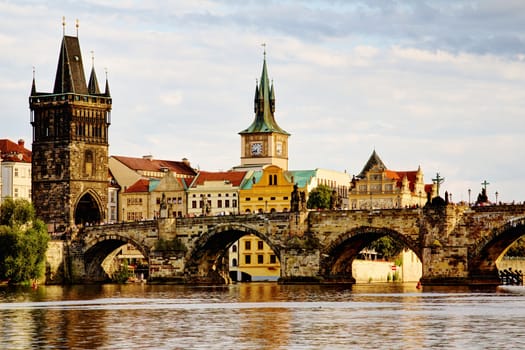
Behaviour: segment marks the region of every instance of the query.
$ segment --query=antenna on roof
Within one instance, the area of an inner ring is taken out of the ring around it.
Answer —
[[[76,35],[78,39],[79,22],[79,21],[80,20],[76,19]]]
[[[63,36],[65,36],[65,27],[66,25],[65,16],[62,16],[62,20],[63,32]]]

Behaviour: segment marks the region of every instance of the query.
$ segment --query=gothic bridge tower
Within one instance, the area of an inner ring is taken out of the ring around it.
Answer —
[[[275,97],[273,84],[269,82],[266,63],[266,52],[264,52],[263,68],[259,84],[256,84],[254,104],[255,119],[249,127],[239,133],[241,136],[241,167],[256,167],[270,164],[278,166],[284,170],[288,170],[288,138],[290,134],[280,128],[276,121],[274,116],[275,108]]]
[[[52,93],[37,92],[34,76],[29,100],[30,110],[30,120],[33,131],[32,156],[32,200],[38,216],[48,224],[49,231],[61,231],[74,224],[97,223],[105,220],[107,211],[108,185],[108,130],[111,120],[111,109],[112,105],[107,78],[104,93],[100,91],[93,63],[88,83],[86,82],[78,36],[78,22],[76,37],[63,35],[56,74],[54,88]]]

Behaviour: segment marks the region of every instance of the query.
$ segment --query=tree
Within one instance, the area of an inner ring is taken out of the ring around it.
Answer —
[[[35,211],[31,203],[26,200],[19,199],[15,200],[9,198],[4,201],[0,208],[0,280],[7,280],[11,283],[19,283],[28,281],[41,277],[44,271],[45,255],[49,238],[45,224],[40,220],[36,219]]]
[[[307,203],[307,209],[330,209],[332,190],[331,188],[325,185],[319,185],[310,192],[309,197]]]
[[[370,244],[367,248],[376,251],[380,255],[386,260],[389,260],[397,256],[402,250],[404,246],[399,242],[394,240],[388,236],[383,236]]]

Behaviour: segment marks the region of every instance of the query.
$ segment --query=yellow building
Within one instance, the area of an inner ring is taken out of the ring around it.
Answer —
[[[239,194],[239,209],[240,213],[261,213],[286,212],[290,210],[290,198],[294,185],[290,179],[286,176],[282,168],[274,165],[268,165],[259,170],[253,171],[247,175],[245,180],[240,189]]]
[[[420,167],[414,171],[399,171],[389,170],[382,161],[374,150],[371,156],[365,165],[361,173],[352,179],[352,187],[349,194],[350,209],[380,209],[414,207],[420,207],[425,205],[428,191],[436,192],[432,184],[425,185],[423,178],[423,173]]]
[[[269,246],[262,240],[256,236],[252,235],[248,235],[243,237],[238,241],[233,244],[229,251],[230,271],[230,276],[233,281],[241,281],[245,282],[254,281],[276,281],[280,276],[280,264],[278,258]]]

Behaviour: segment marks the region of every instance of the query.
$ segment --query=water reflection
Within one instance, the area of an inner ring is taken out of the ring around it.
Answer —
[[[37,291],[27,288],[0,288],[0,348],[13,349],[45,348],[64,349],[141,349],[145,348],[168,349],[298,349],[341,348],[375,349],[382,348],[411,349],[489,348],[493,345],[503,349],[525,347],[525,337],[521,326],[525,320],[525,296],[496,293],[492,290],[474,291],[467,289],[426,288],[422,291],[411,285],[394,284],[341,286],[282,286],[271,282],[210,287],[133,285],[53,286],[39,287]],[[503,332],[505,341],[501,342]]]

